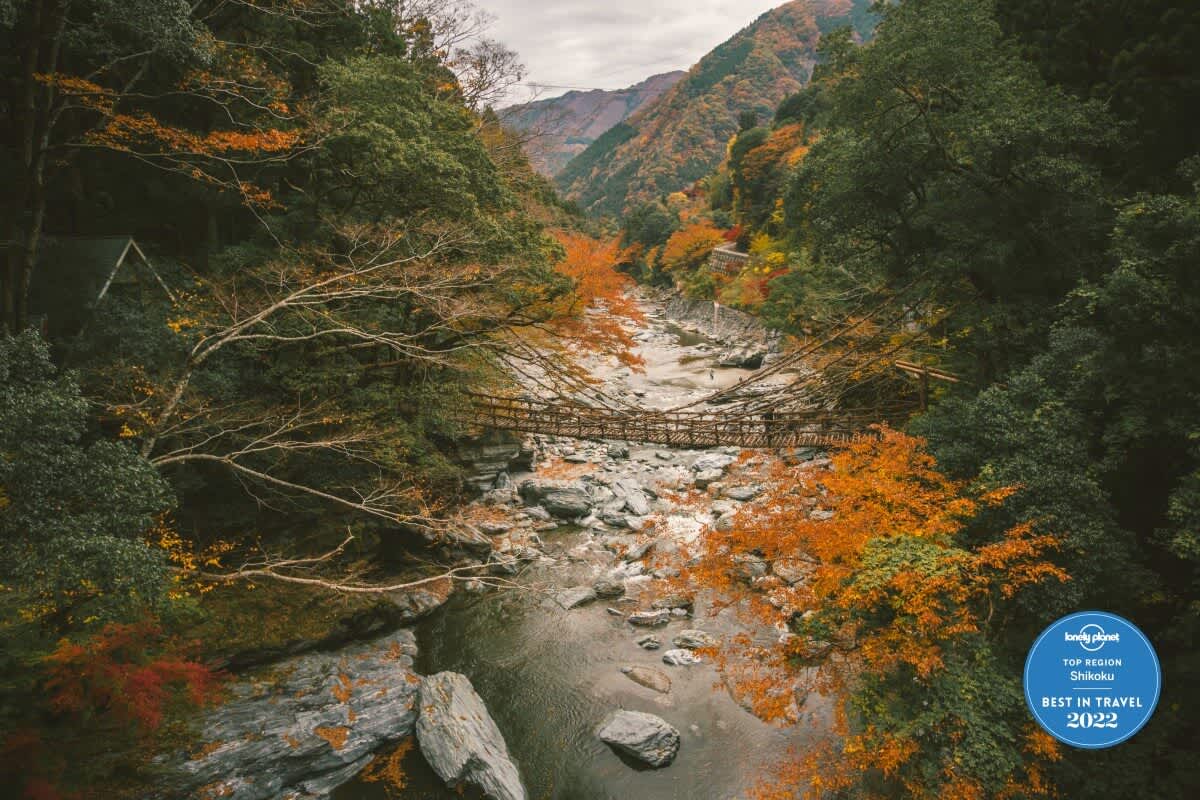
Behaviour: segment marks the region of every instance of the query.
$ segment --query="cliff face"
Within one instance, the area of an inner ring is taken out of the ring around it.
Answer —
[[[526,151],[537,170],[548,177],[552,177],[564,168],[568,162],[608,131],[626,120],[644,106],[656,100],[688,74],[683,70],[654,76],[632,87],[614,91],[572,91],[560,97],[514,106],[502,111],[501,116],[510,127],[535,135],[526,145]]]
[[[556,177],[561,191],[593,214],[619,215],[636,203],[678,191],[712,172],[724,158],[728,139],[738,130],[740,116],[749,111],[768,121],[781,101],[806,85],[817,62],[820,36],[838,27],[853,25],[862,37],[871,30],[870,0],[794,0],[761,16],[758,20],[707,55],[665,94],[596,140]]]

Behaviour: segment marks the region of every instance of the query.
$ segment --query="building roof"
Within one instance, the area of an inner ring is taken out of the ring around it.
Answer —
[[[32,314],[45,317],[52,335],[68,335],[81,330],[93,309],[104,299],[114,286],[140,284],[155,286],[169,298],[173,296],[134,239],[129,235],[99,237],[44,237],[41,243],[38,262],[31,280],[29,303]]]

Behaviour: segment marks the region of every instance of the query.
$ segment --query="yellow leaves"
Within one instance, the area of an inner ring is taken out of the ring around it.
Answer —
[[[123,423],[120,431],[118,435],[120,439],[129,439],[134,438],[138,435],[127,423]]]

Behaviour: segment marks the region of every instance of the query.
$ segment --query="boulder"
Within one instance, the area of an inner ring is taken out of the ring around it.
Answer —
[[[417,720],[417,678],[411,670],[416,648],[414,635],[405,629],[371,643],[336,651],[311,654],[286,661],[267,675],[246,678],[232,685],[229,701],[203,714],[199,721],[200,738],[206,745],[195,758],[182,753],[163,758],[158,785],[165,797],[194,798],[206,793],[235,800],[265,800],[288,796],[324,795],[351,779],[369,763],[374,753],[411,735]]]
[[[597,597],[608,598],[614,598],[619,597],[625,594],[625,584],[622,578],[612,575],[605,575],[600,578],[594,583],[592,588]]]
[[[466,785],[477,787],[494,800],[526,800],[527,796],[518,771],[510,757],[503,737],[482,701],[467,678],[459,673],[443,672],[422,679],[420,685],[420,716],[416,726],[417,739],[421,752],[433,770],[451,787]]]
[[[657,636],[653,635],[645,635],[636,640],[637,645],[644,649],[649,650],[658,650],[661,646],[661,642]]]
[[[734,556],[732,560],[734,565],[733,572],[740,578],[748,582],[766,576],[768,569],[768,565],[762,557],[755,554],[739,554]]]
[[[644,492],[637,490],[628,493],[626,497],[625,507],[629,512],[635,516],[642,517],[649,515],[651,511],[650,501]]]
[[[454,584],[452,580],[446,579],[427,584],[419,588],[395,593],[388,596],[399,612],[402,623],[407,624],[427,616],[445,604],[454,592]]]
[[[597,736],[606,743],[625,754],[653,767],[660,768],[669,765],[678,753],[681,738],[678,730],[660,718],[643,712],[620,710],[610,714],[597,730]]]
[[[553,596],[556,602],[565,609],[573,609],[591,603],[597,599],[597,592],[591,587],[575,587],[556,592]]]
[[[690,650],[681,648],[666,651],[662,657],[663,662],[672,666],[688,666],[701,663],[701,659]]]
[[[670,610],[656,610],[654,611],[641,611],[633,613],[627,617],[627,621],[634,626],[643,627],[656,627],[667,624],[671,618]]]
[[[772,572],[786,584],[793,585],[805,581],[812,573],[815,568],[813,564],[797,559],[779,559],[772,564]]]
[[[615,443],[609,445],[607,449],[608,457],[614,460],[628,460],[630,453],[629,447],[625,444]]]
[[[586,488],[579,482],[554,481],[541,479],[529,479],[521,483],[518,491],[523,501],[529,506],[541,506],[550,516],[562,519],[575,519],[587,516],[591,510],[592,504]]]
[[[703,472],[716,471],[722,473],[736,460],[734,456],[716,452],[709,452],[699,457],[692,465],[692,470],[698,473]]]
[[[718,640],[710,634],[701,630],[690,629],[682,631],[673,638],[673,643],[676,647],[691,650],[703,648],[714,647],[718,644]]]
[[[761,495],[764,491],[763,487],[755,485],[744,485],[727,487],[721,491],[724,497],[741,502],[746,502],[754,499]]]
[[[670,594],[654,600],[651,604],[652,609],[669,611],[676,609],[683,609],[691,612],[694,608],[694,597],[684,594]]]
[[[625,553],[624,558],[627,562],[638,561],[645,557],[655,546],[654,540],[648,540],[634,545]]]
[[[621,672],[637,684],[662,694],[670,693],[671,685],[671,680],[663,671],[652,667],[635,666],[622,668]]]
[[[694,485],[699,489],[706,489],[711,485],[722,480],[724,473],[719,470],[705,470],[697,473],[694,478]]]
[[[608,510],[602,510],[598,515],[598,519],[605,524],[613,528],[622,529],[630,529],[630,524],[629,518],[624,514],[618,511]]]

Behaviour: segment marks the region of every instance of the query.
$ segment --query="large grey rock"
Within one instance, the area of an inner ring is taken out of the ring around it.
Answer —
[[[655,611],[642,611],[636,612],[628,616],[627,620],[630,624],[641,627],[655,627],[667,624],[671,618],[670,610],[657,610]]]
[[[657,716],[641,712],[621,710],[610,714],[597,730],[597,735],[601,740],[620,751],[653,767],[665,767],[673,761],[679,750],[680,736],[679,731]]]
[[[613,598],[623,596],[626,590],[623,578],[616,575],[609,574],[597,579],[592,587],[597,597],[608,598]]]
[[[681,648],[691,650],[704,648],[715,647],[718,643],[717,639],[710,634],[701,630],[691,629],[684,630],[674,637],[673,642],[677,648]]]
[[[690,595],[681,593],[672,593],[655,599],[651,604],[652,609],[660,609],[670,611],[676,609],[683,609],[690,612],[694,609],[694,597]]]
[[[549,515],[562,519],[575,519],[586,516],[591,510],[592,504],[586,488],[580,482],[569,482],[540,479],[529,479],[521,483],[518,492],[523,501],[530,506],[541,506]]]
[[[784,582],[790,586],[805,581],[815,571],[815,565],[799,559],[779,559],[772,564],[772,572]]]
[[[645,557],[655,546],[655,540],[647,540],[634,545],[625,553],[624,560],[628,562],[638,561]]]
[[[642,517],[647,516],[651,510],[650,502],[645,493],[641,491],[634,491],[627,494],[625,507],[629,512],[635,516]]]
[[[663,662],[672,666],[688,666],[701,663],[701,659],[690,650],[681,648],[665,651],[662,657]]]
[[[662,694],[669,693],[671,688],[671,680],[665,673],[653,667],[633,666],[621,668],[622,673],[639,685]]]
[[[594,588],[590,587],[576,587],[558,591],[553,595],[556,602],[565,609],[573,609],[587,604],[596,600],[598,595]]]
[[[724,474],[721,470],[704,470],[697,473],[694,478],[694,485],[699,489],[706,489],[711,485],[722,480]]]
[[[722,492],[723,496],[736,501],[743,502],[749,501],[754,499],[761,495],[764,491],[763,487],[755,485],[746,485],[744,486],[738,486],[726,487]]]
[[[527,796],[518,771],[510,757],[503,737],[468,678],[458,673],[444,672],[422,678],[420,685],[420,717],[416,725],[417,740],[424,757],[437,774],[450,786],[471,785],[482,789],[486,795],[497,800],[524,800]]]
[[[193,759],[181,753],[163,760],[166,775],[158,783],[164,797],[193,798],[200,796],[202,787],[210,796],[241,800],[265,800],[288,796],[321,797],[352,778],[370,762],[372,754],[413,734],[417,716],[417,678],[411,670],[416,648],[414,635],[405,629],[375,642],[332,652],[300,656],[259,677],[251,677],[234,684],[230,701],[204,714],[200,721],[201,740],[208,745]]]
[[[734,456],[716,452],[701,455],[692,465],[692,470],[698,473],[712,471],[716,471],[722,474],[736,460]]]

